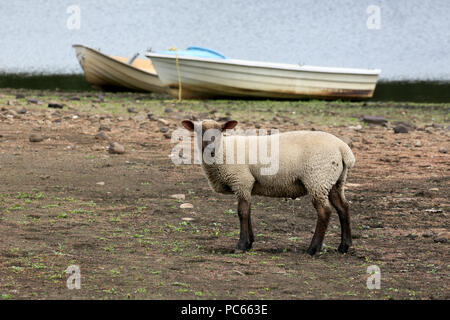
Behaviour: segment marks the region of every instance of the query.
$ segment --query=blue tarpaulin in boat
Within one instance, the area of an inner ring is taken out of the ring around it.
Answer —
[[[172,50],[160,51],[157,53],[166,54],[170,54],[174,55],[176,54],[180,56],[189,56],[205,58],[226,59],[226,57],[220,53],[211,49],[201,47],[197,47],[191,46],[193,47],[189,47],[185,50]]]

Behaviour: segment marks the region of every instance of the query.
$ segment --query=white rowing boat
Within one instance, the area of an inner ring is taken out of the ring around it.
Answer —
[[[124,57],[112,56],[104,54],[97,50],[81,45],[73,45],[78,60],[85,74],[87,82],[93,87],[108,90],[123,90],[125,89],[134,91],[157,92],[167,92],[164,86],[160,81],[151,61],[147,59],[136,59],[137,55],[130,59]]]
[[[325,99],[363,99],[372,97],[381,70],[374,69],[335,68],[288,64],[260,62],[252,61],[229,59],[218,53],[211,50],[195,47],[182,51],[167,51],[159,53],[147,52],[146,56],[151,59],[162,83],[167,86],[170,94],[177,98],[181,92],[181,98],[245,97],[251,97],[285,99],[320,98]],[[208,50],[206,54],[201,50]]]

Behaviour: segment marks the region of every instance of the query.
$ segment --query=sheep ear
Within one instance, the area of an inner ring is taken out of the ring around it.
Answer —
[[[228,121],[224,124],[222,126],[222,131],[229,130],[233,129],[238,123],[238,122],[234,120],[229,120],[231,121]]]
[[[194,123],[192,121],[188,120],[183,120],[181,123],[186,129],[190,131],[194,131]]]

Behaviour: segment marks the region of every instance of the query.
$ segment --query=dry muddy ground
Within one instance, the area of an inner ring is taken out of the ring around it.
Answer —
[[[349,174],[346,195],[351,204],[353,246],[346,255],[336,251],[340,238],[339,222],[335,213],[330,223],[322,252],[314,257],[308,256],[305,251],[312,237],[316,216],[308,197],[293,200],[253,197],[253,223],[256,239],[253,250],[244,254],[233,254],[239,231],[235,199],[231,196],[216,194],[211,191],[199,165],[174,165],[168,157],[173,147],[169,136],[185,116],[240,119],[242,110],[226,106],[245,103],[237,101],[175,102],[159,99],[141,101],[139,95],[88,94],[20,92],[1,89],[0,101],[0,299],[356,299],[449,299],[450,275],[449,253],[450,143],[448,105],[403,107],[391,103],[382,106],[358,104],[334,106],[332,115],[326,113],[332,103],[319,104],[317,108],[326,111],[311,118],[311,102],[296,103],[278,102],[276,110],[271,110],[269,101],[246,101],[251,110],[241,127],[277,128],[281,131],[308,129],[323,130],[344,138],[351,146],[358,162]],[[393,117],[409,124],[409,133],[395,134],[391,122],[384,126],[365,124],[350,113],[367,107],[373,116],[379,110],[389,119]],[[66,269],[72,265],[80,266],[81,289],[68,290]],[[368,290],[368,266],[377,265],[381,273],[380,289]],[[119,142],[125,149],[125,154],[110,154],[107,150],[110,141]],[[283,107],[299,117],[284,117],[281,111]],[[63,109],[48,108],[48,101],[61,105]],[[184,194],[185,200],[172,198],[176,194]],[[29,142],[32,134],[37,138],[40,142]],[[109,110],[110,105],[117,105],[117,109]],[[180,209],[186,202],[193,205]]]

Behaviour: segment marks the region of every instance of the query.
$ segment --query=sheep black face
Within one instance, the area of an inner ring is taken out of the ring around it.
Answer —
[[[219,123],[213,120],[206,120],[198,122],[194,122],[189,120],[185,120],[180,123],[184,126],[183,127],[192,132],[196,131],[198,142],[197,140],[198,145],[201,149],[202,153],[203,153],[206,147],[212,142],[216,142],[217,145],[221,141],[209,141],[208,139],[204,140],[204,134],[209,130],[213,129],[217,130],[222,133],[227,130],[233,129],[238,123],[237,121],[233,120],[228,121],[222,124]],[[210,156],[215,157],[214,150]],[[222,136],[220,135],[217,137],[220,138]],[[216,137],[218,136],[214,136],[212,138]]]

